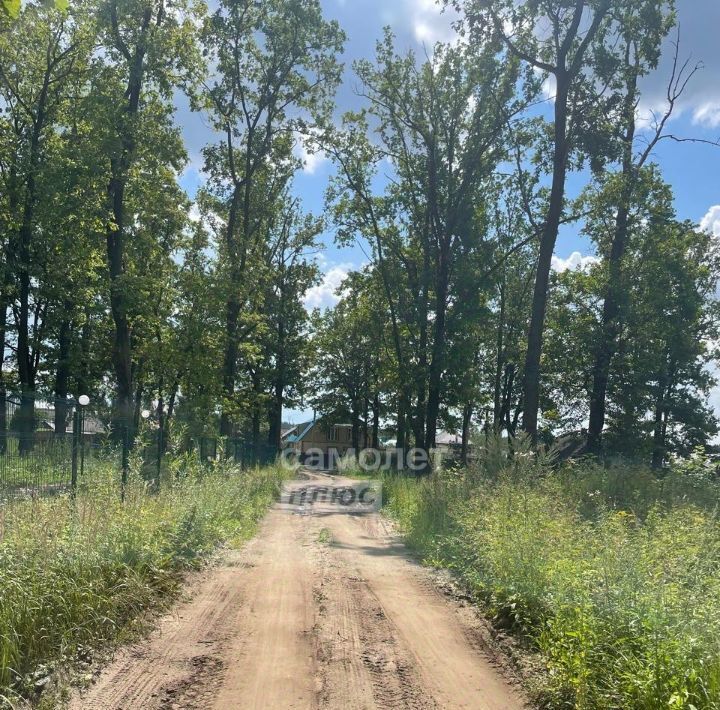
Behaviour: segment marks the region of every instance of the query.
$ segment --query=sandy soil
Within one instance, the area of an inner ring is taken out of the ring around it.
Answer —
[[[379,514],[354,515],[316,511],[305,515],[273,508],[265,518],[257,535],[242,551],[230,553],[190,589],[190,598],[162,620],[147,640],[122,650],[85,693],[72,699],[71,709],[246,708],[276,710],[288,708],[374,709],[419,708],[501,710],[526,707],[518,690],[503,678],[485,646],[474,615],[438,590],[431,573],[411,560],[397,538]],[[313,482],[339,484],[343,479],[313,474]]]

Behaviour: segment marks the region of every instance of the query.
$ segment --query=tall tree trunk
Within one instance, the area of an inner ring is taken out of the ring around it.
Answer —
[[[532,437],[533,442],[537,442],[538,415],[540,391],[540,366],[551,263],[563,210],[569,150],[567,131],[568,121],[568,99],[570,78],[564,69],[556,71],[557,89],[555,103],[554,130],[553,174],[550,198],[544,226],[542,231],[533,298],[524,373],[523,407],[523,428]]]
[[[108,227],[106,237],[107,254],[110,282],[110,306],[115,328],[112,352],[112,362],[115,374],[116,394],[113,415],[113,428],[117,436],[126,436],[126,431],[131,425],[133,405],[132,396],[133,392],[131,334],[127,311],[126,285],[122,282],[125,273],[124,258],[124,198],[126,178],[121,176],[118,161],[112,160],[112,170],[114,175],[109,184],[108,191],[114,222]],[[132,441],[131,433],[127,441]]]
[[[240,186],[236,184],[234,188],[228,216],[225,239],[231,263],[229,278],[229,293],[225,308],[225,347],[222,373],[224,402],[223,401],[220,423],[220,435],[224,437],[230,437],[234,435],[234,425],[230,414],[235,396],[235,391],[237,371],[239,326],[239,319],[241,308],[238,292],[240,288],[241,274],[239,270],[237,238],[236,234],[241,198]],[[229,134],[228,141],[228,152],[232,154],[231,138]]]
[[[376,389],[372,402],[372,438],[371,447],[377,450],[380,446],[379,435],[380,404],[379,392]]]
[[[403,452],[406,450],[408,437],[407,420],[406,414],[408,407],[405,399],[404,392],[399,392],[398,397],[397,424],[396,439],[396,448]],[[404,454],[400,452],[397,464],[400,470],[403,465],[401,459]]]
[[[238,349],[237,336],[240,305],[232,298],[226,305],[226,342],[223,366],[223,392],[225,400],[223,403],[220,426],[220,435],[226,437],[231,437],[234,433],[234,426],[230,414],[235,394],[235,388],[237,365]]]
[[[658,385],[654,416],[653,431],[653,448],[651,464],[654,469],[661,469],[667,457],[667,442],[666,438],[669,409],[669,401],[674,385],[674,366],[666,359],[658,376]]]
[[[270,405],[268,420],[269,427],[268,434],[268,444],[269,448],[279,453],[282,446],[282,422],[283,400],[282,389],[279,393],[276,385],[273,400]]]
[[[172,424],[175,407],[179,390],[180,380],[179,374],[178,376],[177,374],[173,383],[168,401],[167,412],[165,419],[165,429],[162,442],[162,452],[164,453],[169,450],[169,442],[172,432]]]
[[[261,412],[257,406],[255,406],[252,411],[251,418],[251,436],[253,456],[253,462],[256,463],[260,461],[261,423]]]
[[[270,407],[268,441],[271,448],[280,454],[281,448],[281,438],[282,416],[287,373],[286,372],[285,335],[285,323],[282,314],[285,310],[281,308],[281,314],[278,320],[278,348],[276,364],[276,370],[273,397]],[[281,290],[281,304],[285,292]]]
[[[365,448],[369,446],[370,434],[370,401],[368,397],[364,397],[364,407],[362,427],[362,436],[363,434],[362,448]]]
[[[500,305],[496,338],[496,358],[494,378],[493,403],[493,429],[496,435],[500,433],[502,426],[502,380],[504,360],[504,331],[505,309],[505,276],[503,273],[503,280],[500,287]]]
[[[131,436],[134,436],[139,429],[142,412],[142,403],[145,387],[141,377],[136,378],[135,391],[133,399],[132,411],[132,415],[130,423],[131,429]]]
[[[7,392],[4,369],[7,321],[8,297],[4,288],[0,300],[0,454],[4,454],[7,449]]]
[[[628,229],[629,206],[623,203],[618,209],[615,232],[608,265],[609,270],[599,334],[592,371],[592,387],[590,398],[588,436],[588,450],[596,455],[600,453],[602,444],[602,436],[606,415],[606,402],[611,362],[617,350],[617,344],[622,326],[621,304],[622,296],[622,258],[625,251]]]
[[[81,332],[80,341],[80,361],[75,369],[76,385],[76,391],[78,395],[89,395],[90,363],[91,335],[92,326],[90,309],[86,306],[84,314],[84,320]]]
[[[469,459],[469,448],[470,426],[472,418],[473,406],[471,403],[467,403],[463,410],[462,434],[461,451],[461,459],[463,464],[467,466]]]
[[[18,297],[19,301],[18,315],[16,319],[17,335],[17,353],[18,375],[20,390],[20,407],[18,415],[19,452],[22,456],[32,450],[34,442],[34,434],[36,426],[35,417],[35,371],[30,341],[30,310],[29,306],[30,286],[30,277],[28,269],[30,257],[29,250],[29,243],[30,233],[28,224],[28,229],[21,229],[20,242],[21,246],[19,256],[20,265]]]
[[[157,391],[158,395],[156,410],[156,415],[158,424],[157,445],[157,451],[158,459],[162,456],[165,450],[166,428],[167,424],[165,408],[164,387],[164,378],[161,376],[159,380]]]
[[[413,418],[411,412],[411,397],[412,383],[408,384],[404,369],[406,362],[404,355],[395,301],[394,301],[389,277],[387,273],[380,228],[375,215],[372,200],[366,197],[365,198],[370,214],[380,270],[381,278],[389,309],[398,376],[398,380],[400,388],[400,400],[398,408],[398,438],[397,445],[404,450],[407,446],[408,440],[408,423],[413,426]],[[415,431],[416,440],[419,432]]]
[[[657,469],[661,468],[665,458],[666,452],[665,442],[663,434],[664,430],[663,423],[665,416],[665,388],[663,382],[659,388],[659,393],[655,405],[653,428],[653,447],[651,463],[652,468]]]
[[[36,180],[40,157],[40,137],[44,128],[47,94],[50,78],[48,70],[38,103],[37,114],[34,120],[29,151],[29,161],[25,187],[25,194],[22,219],[18,232],[17,252],[15,258],[15,263],[18,286],[18,315],[16,319],[17,335],[17,359],[21,401],[19,415],[19,431],[20,435],[19,450],[21,454],[28,453],[33,447],[36,424],[35,419],[35,360],[30,340],[31,245],[34,227],[36,198]]]
[[[611,363],[616,353],[624,319],[623,306],[624,295],[623,260],[628,245],[630,208],[637,172],[633,154],[636,122],[637,70],[631,70],[628,82],[624,109],[625,133],[623,137],[622,184],[617,210],[612,242],[608,259],[608,272],[604,295],[603,310],[592,372],[592,387],[590,398],[588,436],[588,450],[596,455],[601,452],[606,413],[606,400]],[[629,45],[626,54],[626,64],[629,64]]]
[[[54,390],[55,401],[54,412],[54,431],[56,437],[64,437],[67,429],[69,410],[68,396],[71,371],[70,346],[71,342],[71,322],[69,317],[72,305],[65,302],[65,314],[61,321],[58,334],[58,352]]]
[[[431,271],[429,242],[426,228],[423,235],[423,257],[422,280],[418,293],[418,320],[419,330],[418,361],[416,375],[416,404],[413,425],[416,448],[425,448],[428,399],[428,310],[428,296],[430,288]]]
[[[112,217],[106,228],[106,246],[110,288],[110,306],[115,329],[112,354],[112,361],[115,374],[116,394],[113,415],[113,427],[116,436],[126,437],[128,444],[132,446],[135,431],[133,411],[133,378],[131,332],[128,310],[127,285],[124,281],[125,267],[125,193],[136,152],[136,123],[145,76],[145,60],[148,37],[153,19],[153,7],[147,6],[143,14],[136,44],[132,52],[119,40],[116,50],[122,54],[127,62],[128,78],[126,94],[127,102],[122,119],[116,127],[120,151],[110,159],[110,178],[107,189],[109,207]],[[162,5],[155,21],[160,24],[164,15]],[[117,8],[112,0],[110,11],[116,16]]]
[[[429,452],[435,445],[435,441],[441,394],[441,387],[442,373],[444,369],[445,351],[446,319],[450,267],[449,262],[449,240],[444,240],[439,251],[439,259],[436,289],[435,317],[433,335],[432,359],[430,363],[426,428],[424,449]]]
[[[503,384],[502,403],[501,407],[500,430],[504,427],[510,437],[515,436],[517,421],[521,408],[521,404],[516,411],[515,418],[511,417],[512,402],[514,389],[516,370],[516,366],[512,363],[506,363]]]
[[[351,441],[354,452],[355,461],[359,460],[360,444],[360,429],[361,425],[360,418],[360,406],[358,401],[354,400],[352,405],[351,418]]]
[[[261,407],[262,393],[262,379],[258,368],[250,372],[253,390],[251,420],[251,436],[253,456],[253,463],[260,462],[261,434],[262,408]]]

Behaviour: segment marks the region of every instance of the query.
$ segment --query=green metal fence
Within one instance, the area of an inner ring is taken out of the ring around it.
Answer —
[[[163,431],[146,411],[138,428],[125,426],[122,431],[111,431],[108,410],[90,405],[86,398],[43,401],[38,398],[31,406],[16,396],[0,396],[0,504],[13,499],[74,492],[80,485],[92,480],[94,468],[111,466],[117,472],[119,491],[124,491],[132,457],[140,467],[141,476],[159,489],[162,480],[171,474],[167,458],[173,454]],[[250,437],[222,438],[204,435],[188,442],[184,453],[190,453],[207,466],[216,461],[232,461],[242,467],[268,464],[275,460],[278,451],[264,441],[259,442]]]

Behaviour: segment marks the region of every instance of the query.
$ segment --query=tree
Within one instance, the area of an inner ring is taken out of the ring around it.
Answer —
[[[281,429],[283,409],[289,402],[297,403],[305,390],[305,376],[309,369],[312,353],[308,339],[308,314],[304,307],[303,296],[318,279],[318,267],[310,258],[318,249],[316,238],[323,228],[323,221],[299,213],[297,200],[289,200],[271,240],[268,267],[270,277],[264,302],[266,333],[263,339],[263,360],[268,371],[269,405],[267,410],[269,447],[279,453],[281,446]]]
[[[34,406],[43,329],[49,301],[37,292],[36,284],[44,282],[43,272],[47,265],[47,235],[39,241],[39,233],[48,234],[47,219],[52,219],[53,201],[62,191],[61,185],[50,180],[51,170],[56,154],[63,112],[69,100],[68,89],[82,72],[88,49],[86,29],[80,18],[55,9],[31,5],[20,14],[11,32],[0,34],[0,91],[5,109],[2,120],[2,133],[5,145],[2,169],[7,204],[6,219],[8,235],[0,298],[4,352],[7,310],[12,301],[15,325],[17,373],[21,399],[19,422],[21,453],[32,447],[32,433],[35,429]],[[42,52],[35,50],[39,43]]]
[[[116,388],[114,412],[115,428],[132,436],[134,371],[138,364],[133,355],[133,322],[127,278],[129,269],[127,250],[133,213],[128,209],[128,199],[132,198],[133,178],[141,161],[162,156],[166,166],[177,171],[184,160],[184,152],[172,123],[172,95],[179,82],[177,76],[191,74],[197,70],[197,55],[193,39],[194,25],[190,14],[181,2],[166,6],[165,0],[103,0],[98,11],[98,30],[104,51],[94,86],[98,119],[103,138],[107,163],[107,219],[105,231],[111,312],[114,324],[114,337],[112,357]]]
[[[677,221],[672,205],[672,191],[660,178],[657,168],[648,165],[636,174],[633,203],[628,214],[628,237],[623,259],[622,325],[618,329],[614,356],[608,370],[605,451],[609,454],[621,454],[660,466],[672,455],[687,456],[695,446],[707,444],[717,430],[717,421],[707,405],[707,394],[713,381],[706,368],[715,354],[717,306],[714,295],[719,275],[718,246],[708,234],[701,233],[692,225]],[[543,401],[547,415],[556,433],[576,429],[587,418],[587,403],[594,387],[593,365],[598,339],[604,331],[604,302],[610,265],[607,256],[616,236],[617,198],[618,175],[609,174],[604,188],[593,193],[593,209],[585,227],[604,257],[584,270],[567,271],[556,276],[553,301],[547,317],[549,332]]]
[[[586,73],[591,65],[596,42],[609,32],[608,26],[613,0],[575,0],[575,2],[525,2],[518,5],[512,2],[493,3],[472,1],[462,5],[472,33],[485,33],[487,25],[491,25],[510,53],[544,76],[552,76],[555,84],[551,143],[551,187],[542,226],[524,370],[523,403],[523,427],[534,439],[537,435],[537,429],[540,389],[540,365],[551,262],[564,209],[566,178],[572,154],[585,142],[592,144],[593,140],[584,129],[592,124],[592,117],[599,120],[602,113],[597,113],[598,97],[593,77]],[[596,160],[603,156],[591,156]]]
[[[221,421],[221,436],[232,435],[240,345],[256,330],[253,322],[243,322],[243,311],[254,292],[254,284],[248,278],[248,271],[262,263],[268,224],[276,220],[288,185],[299,164],[293,153],[295,141],[327,119],[332,108],[331,97],[341,74],[335,56],[341,51],[344,36],[336,23],[324,21],[318,0],[300,0],[290,3],[277,1],[257,3],[244,0],[240,2],[223,2],[207,23],[203,35],[204,50],[216,68],[216,79],[202,97],[213,126],[223,137],[222,142],[205,148],[205,168],[209,176],[206,192],[213,212],[221,223],[221,244],[226,285],[225,324],[225,343],[222,375],[224,399]]]
[[[610,450],[624,444],[626,452],[635,453],[623,435],[622,425],[632,413],[640,428],[639,440],[647,442],[652,464],[657,467],[665,463],[671,453],[687,457],[695,446],[706,444],[717,431],[717,421],[707,405],[707,394],[713,381],[705,367],[715,355],[714,345],[718,336],[717,303],[714,296],[720,275],[717,244],[710,235],[700,232],[691,224],[676,221],[669,200],[669,189],[661,190],[657,186],[649,201],[657,206],[655,214],[639,225],[631,240],[631,249],[625,253],[626,282],[628,290],[625,332],[620,336],[615,382],[610,382],[611,418],[608,434]],[[653,174],[655,184],[661,181]]]
[[[494,170],[506,154],[505,136],[508,119],[520,110],[522,103],[515,100],[516,63],[497,62],[495,45],[487,43],[478,56],[465,45],[435,47],[433,57],[419,64],[412,52],[402,57],[394,51],[394,39],[389,30],[377,49],[377,65],[362,61],[355,65],[368,106],[366,113],[345,116],[345,130],[327,141],[340,173],[329,193],[342,241],[363,237],[369,241],[389,310],[401,395],[402,423],[408,416],[417,447],[433,448],[442,403],[447,356],[448,307],[457,295],[460,262],[484,256],[484,200]],[[382,195],[374,194],[375,175],[385,160],[392,165]],[[372,138],[367,135],[371,125],[377,127]],[[398,436],[404,439],[403,425]]]
[[[633,228],[630,219],[643,168],[648,162],[656,145],[663,139],[673,137],[664,131],[684,90],[697,68],[689,72],[678,62],[679,44],[676,44],[672,73],[667,92],[667,108],[661,118],[656,116],[650,137],[646,138],[639,149],[636,145],[636,117],[639,98],[638,79],[658,64],[658,39],[652,40],[649,34],[642,43],[629,32],[625,40],[625,53],[622,76],[625,83],[621,114],[620,156],[621,168],[616,178],[605,185],[605,189],[612,191],[617,208],[611,245],[607,254],[607,280],[603,296],[602,324],[595,347],[588,433],[588,449],[595,454],[600,453],[602,435],[605,422],[605,408],[608,380],[611,362],[615,354],[624,316],[624,257]],[[659,15],[649,19],[646,12],[642,19],[645,24],[652,18],[657,27],[655,37],[661,37],[669,31],[673,18]],[[639,17],[628,16],[627,21],[631,26],[640,21]]]
[[[369,405],[373,402],[373,439],[378,438],[379,407],[380,361],[377,355],[377,320],[371,308],[372,299],[365,286],[363,275],[358,274],[351,277],[343,298],[337,305],[323,314],[316,311],[313,316],[314,328],[313,346],[316,354],[312,377],[317,386],[317,392],[312,401],[317,410],[331,422],[348,418],[351,424],[352,446],[357,456],[359,452],[361,431],[364,426],[367,442]]]

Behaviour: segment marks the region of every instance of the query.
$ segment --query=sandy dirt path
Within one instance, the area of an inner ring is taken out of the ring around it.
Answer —
[[[439,592],[430,572],[414,562],[381,516],[374,513],[361,515],[321,512],[297,514],[274,508],[265,518],[256,537],[241,551],[226,554],[224,563],[193,583],[190,598],[162,619],[148,639],[120,651],[91,687],[71,701],[71,709],[248,708],[274,710],[289,708],[369,709],[421,708],[504,710],[526,707],[518,691],[502,677],[485,649],[474,614]],[[311,483],[342,485],[344,480],[313,473]]]

